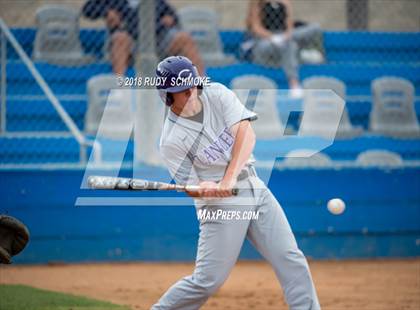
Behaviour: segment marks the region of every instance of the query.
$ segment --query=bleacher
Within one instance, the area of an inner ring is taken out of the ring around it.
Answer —
[[[357,154],[367,149],[373,148],[385,149],[398,152],[405,159],[418,159],[419,140],[405,140],[371,135],[368,131],[369,114],[371,109],[371,82],[376,78],[383,76],[394,76],[406,78],[414,84],[417,96],[420,94],[420,33],[329,32],[325,32],[323,37],[326,54],[326,63],[318,65],[301,65],[300,70],[301,80],[313,76],[328,76],[338,78],[346,84],[347,90],[346,104],[352,124],[363,126],[364,135],[353,140],[337,141],[325,152],[335,159],[354,159]],[[77,162],[79,150],[76,141],[67,134],[66,127],[12,47],[8,46],[7,54],[7,130],[10,135],[0,138],[0,157],[2,163],[24,163]],[[101,59],[105,37],[105,30],[83,29],[80,34],[81,43],[86,54],[93,54],[98,61],[90,65],[68,67],[53,65],[46,63],[36,63],[37,68],[69,114],[80,129],[84,129],[84,118],[87,107],[87,95],[86,84],[88,79],[98,74],[111,72],[111,65]],[[281,89],[287,87],[285,77],[281,70],[239,61],[235,64],[221,67],[210,67],[207,72],[212,80],[229,85],[233,78],[245,74],[257,74],[266,76],[274,80]],[[238,56],[238,48],[243,39],[243,31],[222,31],[220,35],[224,46],[224,52]],[[11,30],[27,54],[31,56],[36,30],[31,28],[19,28]],[[289,122],[295,129],[298,125],[298,116],[293,114]],[[263,155],[268,141],[261,141],[259,145],[266,145],[256,149]],[[416,96],[416,115],[420,117],[420,103]],[[29,137],[13,136],[14,132],[27,132]],[[55,132],[56,136],[42,136],[42,132]],[[30,138],[32,132],[40,132],[41,136]],[[134,75],[134,68],[129,68],[129,75]]]

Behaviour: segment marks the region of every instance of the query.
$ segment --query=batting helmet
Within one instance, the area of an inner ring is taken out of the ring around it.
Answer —
[[[156,75],[163,81],[157,87],[161,96],[165,103],[169,106],[173,103],[173,98],[171,94],[183,91],[195,87],[202,88],[202,86],[196,66],[187,57],[181,56],[170,56],[161,61],[158,65],[156,71]]]

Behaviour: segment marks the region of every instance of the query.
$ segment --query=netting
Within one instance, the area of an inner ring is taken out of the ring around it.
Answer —
[[[135,78],[153,75],[157,62],[168,55],[186,55],[196,64],[200,73],[229,87],[241,76],[259,76],[270,80],[279,91],[275,103],[280,114],[285,101],[305,101],[301,90],[314,88],[331,89],[345,99],[345,126],[354,130],[348,135],[337,134],[337,142],[327,151],[333,160],[349,159],[354,161],[361,152],[371,149],[383,149],[395,152],[406,160],[416,160],[420,158],[418,117],[420,113],[419,97],[420,81],[420,46],[419,5],[417,1],[405,0],[394,1],[372,0],[263,1],[206,0],[202,1],[158,0],[20,1],[5,0],[0,3],[1,17],[24,52],[28,55],[52,92],[82,133],[94,138],[95,134],[89,127],[87,112],[96,97],[90,93],[89,85],[99,76]],[[1,122],[0,163],[15,163],[77,162],[80,158],[79,146],[36,79],[10,42],[3,28],[1,39]],[[286,126],[294,134],[298,133],[303,112],[289,115]],[[148,136],[157,136],[146,126],[140,126],[144,132],[138,148],[155,147],[156,141],[149,141]],[[99,87],[97,100],[105,107],[109,91],[122,85],[110,84]],[[141,123],[162,121],[160,117],[143,114],[135,116]],[[129,155],[125,159],[145,160],[139,151],[140,157]],[[263,138],[260,144],[277,143],[281,136],[270,142]],[[304,129],[317,136],[317,128]],[[134,143],[131,138],[128,149],[132,152]],[[292,89],[285,96],[280,89]],[[99,109],[95,112],[99,118],[103,110]]]

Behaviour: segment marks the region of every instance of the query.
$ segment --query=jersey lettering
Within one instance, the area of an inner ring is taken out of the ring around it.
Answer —
[[[209,164],[213,163],[222,157],[225,156],[225,152],[230,150],[234,142],[234,138],[230,132],[228,128],[225,128],[215,141],[210,145],[202,150],[197,157],[201,160],[202,157],[206,158],[205,163]],[[204,156],[199,156],[203,154]]]

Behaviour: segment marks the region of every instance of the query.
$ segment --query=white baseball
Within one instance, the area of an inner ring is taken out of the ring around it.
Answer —
[[[335,215],[338,215],[343,213],[345,209],[345,205],[344,201],[338,198],[334,198],[334,199],[329,200],[327,204],[327,207],[330,212]]]

